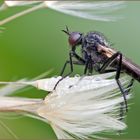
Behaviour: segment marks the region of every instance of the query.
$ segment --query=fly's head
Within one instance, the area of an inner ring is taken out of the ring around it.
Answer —
[[[70,32],[67,26],[66,29],[67,30],[61,30],[64,32],[68,35],[68,39],[69,45],[70,45],[72,50],[75,50],[77,46],[81,44],[82,42],[82,38],[83,34],[79,32]]]

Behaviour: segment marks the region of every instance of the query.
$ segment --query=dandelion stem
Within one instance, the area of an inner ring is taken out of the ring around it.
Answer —
[[[5,19],[0,21],[0,26],[5,24],[19,17],[27,14],[42,8],[46,7],[47,6],[43,3],[40,4],[31,8],[25,10],[16,14]]]

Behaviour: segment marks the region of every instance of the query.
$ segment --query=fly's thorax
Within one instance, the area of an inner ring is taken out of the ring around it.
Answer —
[[[102,64],[106,61],[107,58],[99,52],[98,53],[98,49],[97,51],[95,47],[95,49],[91,49],[88,47],[83,47],[85,48],[81,48],[83,49],[82,52],[82,53],[84,60],[88,60],[90,58],[92,60],[93,64],[99,63]]]
[[[106,38],[102,33],[98,32],[91,32],[87,33],[87,35],[85,36],[85,40],[88,44],[92,44],[94,47],[98,45],[96,44],[99,44],[105,46],[109,46],[109,44]]]
[[[101,33],[97,32],[89,32],[84,38],[82,45],[82,48],[83,56],[85,60],[89,58],[90,56],[92,60],[95,63],[101,63],[105,62],[106,59],[105,56],[104,57],[100,51],[99,53],[98,46],[101,45],[107,47],[105,46],[109,46],[109,45],[106,39]]]

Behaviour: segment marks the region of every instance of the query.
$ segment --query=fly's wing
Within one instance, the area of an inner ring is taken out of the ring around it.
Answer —
[[[87,1],[46,1],[46,5],[51,8],[60,12],[74,16],[76,16],[82,18],[93,20],[102,21],[115,21],[121,17],[116,17],[113,15],[114,11],[119,10],[119,9],[124,7],[125,6],[125,2],[121,1],[101,1],[97,2]]]

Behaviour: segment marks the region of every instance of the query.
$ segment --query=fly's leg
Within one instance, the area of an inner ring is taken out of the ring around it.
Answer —
[[[63,76],[64,72],[66,68],[67,64],[70,64],[70,62],[71,61],[67,60],[64,65],[61,71],[60,76]],[[79,61],[72,61],[73,65],[82,65],[84,64]]]
[[[72,55],[73,54],[69,53],[69,61],[66,61],[60,75],[62,76],[66,67],[69,62],[70,66],[70,72],[64,76],[55,84],[54,89],[55,90],[60,81],[61,81],[66,77],[70,75],[73,71],[73,64],[72,59]]]
[[[125,91],[127,94],[129,93],[134,83],[134,79],[131,79],[131,80]]]
[[[87,60],[85,64],[84,75],[88,74],[87,73],[88,68],[89,64],[89,60]]]
[[[122,94],[124,99],[124,104],[123,102],[121,103],[120,114],[120,120],[122,120],[124,115],[124,108],[123,107],[125,103],[125,108],[126,112],[128,112],[128,108],[126,96],[128,93],[126,93],[121,84],[120,79],[119,81],[121,71],[122,61],[122,54],[120,53],[118,53],[119,60],[117,65],[117,69],[115,78],[118,85]]]
[[[94,63],[91,58],[90,55],[89,57],[85,63],[84,75],[89,74],[87,75],[91,75],[93,71],[93,63]],[[88,70],[88,74],[87,72]]]
[[[60,81],[61,81],[68,76],[72,74],[73,70],[73,64],[82,65],[86,62],[79,56],[74,52],[72,50],[69,54],[69,61],[66,61],[64,65],[60,74],[62,76],[66,68],[67,64],[70,64],[70,72],[64,76],[55,84],[54,89],[55,90]],[[74,57],[79,61],[74,61],[73,62],[72,57]]]
[[[70,64],[70,62],[71,61],[67,60],[64,65],[61,71],[60,76],[62,76],[66,68],[67,64]]]
[[[88,58],[87,61],[85,63],[84,75],[79,79],[75,85],[77,85],[78,85],[80,81],[84,78],[84,76],[88,74],[89,76],[92,72],[93,70],[93,62],[89,56],[89,60]],[[74,86],[74,85],[71,85],[70,88]],[[87,72],[88,70],[88,73]]]
[[[125,102],[121,103],[120,118],[122,120],[123,115],[124,117],[124,111],[123,107],[125,103],[125,109],[127,113],[128,109],[128,108],[126,96],[128,94],[127,91],[124,90],[121,84],[119,79],[120,77],[121,70],[122,60],[122,54],[118,52],[116,53],[110,58],[106,61],[100,69],[99,71],[100,73],[104,73],[106,68],[115,60],[118,59],[117,67],[116,70],[116,74],[115,78],[118,86],[123,96],[124,100],[124,101]]]

